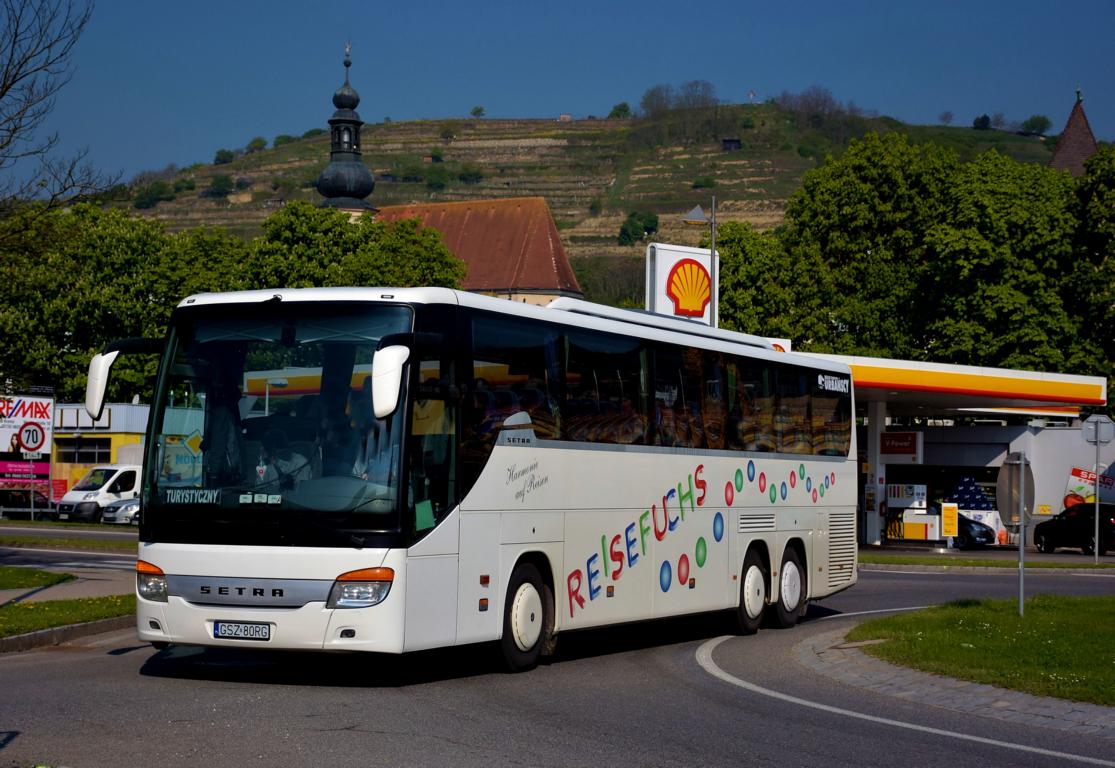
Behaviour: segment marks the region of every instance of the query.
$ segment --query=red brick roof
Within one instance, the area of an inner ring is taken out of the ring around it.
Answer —
[[[1078,96],[1070,115],[1049,163],[1050,167],[1060,170],[1068,170],[1075,178],[1083,175],[1085,161],[1098,151],[1098,145],[1083,109],[1082,100],[1078,91]]]
[[[418,218],[423,225],[439,230],[448,249],[467,264],[467,273],[462,285],[464,290],[492,293],[549,293],[580,297],[582,292],[567,258],[556,227],[544,198],[538,197],[513,198],[459,202],[386,206],[379,209],[377,220],[393,221],[406,218]]]

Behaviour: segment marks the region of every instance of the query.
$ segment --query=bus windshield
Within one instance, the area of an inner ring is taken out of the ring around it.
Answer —
[[[205,306],[181,309],[174,316],[152,414],[145,519],[147,533],[157,541],[302,546],[362,546],[366,537],[400,531],[399,491],[403,407],[384,419],[374,418],[371,387],[372,360],[382,337],[412,330],[412,310],[403,306],[266,302],[261,304]]]

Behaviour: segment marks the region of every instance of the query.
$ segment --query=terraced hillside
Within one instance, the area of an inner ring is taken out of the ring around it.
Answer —
[[[781,222],[785,204],[806,171],[854,137],[871,130],[908,132],[913,140],[950,143],[963,155],[992,146],[1019,159],[1043,162],[1049,152],[1039,139],[963,128],[918,128],[884,118],[841,118],[841,123],[806,122],[772,104],[720,106],[697,128],[679,118],[670,121],[589,119],[573,121],[476,119],[400,122],[364,126],[364,159],[378,180],[370,201],[375,205],[536,195],[546,198],[575,266],[587,259],[642,255],[643,245],[620,247],[615,240],[623,219],[632,209],[658,213],[661,240],[695,245],[704,230],[682,224],[680,216],[698,203],[707,209],[712,195],[716,194],[719,220],[747,220],[765,229]],[[177,172],[175,198],[138,212],[162,220],[173,230],[217,225],[247,237],[258,233],[261,222],[287,199],[320,200],[313,185],[329,158],[329,136],[318,135],[238,157],[224,165],[199,165]],[[233,185],[227,195],[212,196],[206,192],[220,175]],[[737,140],[726,152],[724,138]]]

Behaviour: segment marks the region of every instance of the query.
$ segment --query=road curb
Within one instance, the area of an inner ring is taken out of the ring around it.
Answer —
[[[124,616],[56,627],[4,638],[0,638],[0,653],[18,652],[49,645],[57,645],[84,636],[133,627],[135,623],[134,612]]]

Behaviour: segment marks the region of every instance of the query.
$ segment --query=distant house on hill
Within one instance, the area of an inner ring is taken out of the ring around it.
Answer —
[[[1098,145],[1083,109],[1081,92],[1078,88],[1076,101],[1071,111],[1065,128],[1062,132],[1049,164],[1053,168],[1059,170],[1068,170],[1075,178],[1084,175],[1084,162],[1098,151]]]
[[[377,220],[394,221],[415,217],[425,226],[439,230],[448,249],[467,264],[467,272],[461,286],[465,290],[535,304],[545,304],[561,295],[581,298],[583,294],[571,267],[547,204],[542,197],[522,197],[459,202],[382,206],[376,215]]]

